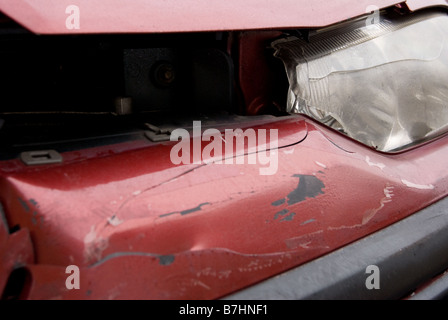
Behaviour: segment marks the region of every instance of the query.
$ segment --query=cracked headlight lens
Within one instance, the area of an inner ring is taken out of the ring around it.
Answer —
[[[365,19],[359,19],[349,24],[325,29],[312,34],[307,41],[294,37],[283,38],[272,43],[276,56],[284,62],[290,84],[287,111],[291,113],[299,113],[307,115],[367,145],[386,152],[398,151],[414,144],[425,141],[448,132],[448,16],[440,12],[428,12],[408,17],[383,17],[379,23],[368,25]]]

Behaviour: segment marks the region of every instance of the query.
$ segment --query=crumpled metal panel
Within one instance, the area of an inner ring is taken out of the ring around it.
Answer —
[[[279,129],[278,172],[271,176],[260,176],[258,165],[224,165],[210,164],[173,166],[168,157],[174,142],[168,142],[148,148],[79,161],[64,152],[67,163],[30,168],[12,160],[1,164],[0,193],[0,200],[4,203],[9,223],[30,229],[37,261],[27,265],[31,278],[28,299],[216,299],[288,270],[323,255],[385,227],[442,198],[448,193],[448,180],[446,176],[447,136],[405,153],[392,156],[378,153],[340,135],[308,119],[298,117],[254,128]],[[69,265],[80,266],[81,285],[79,290],[67,290],[65,268]]]

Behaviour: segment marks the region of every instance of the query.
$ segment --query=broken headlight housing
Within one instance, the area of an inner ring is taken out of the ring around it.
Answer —
[[[389,152],[398,151],[448,132],[448,16],[441,12],[424,12],[408,17],[397,14],[382,16],[379,22],[374,24],[365,19],[359,19],[353,22],[312,32],[306,37],[291,36],[277,40],[272,44],[276,56],[284,62],[290,86],[288,97],[288,112],[305,114],[359,141],[380,151]]]

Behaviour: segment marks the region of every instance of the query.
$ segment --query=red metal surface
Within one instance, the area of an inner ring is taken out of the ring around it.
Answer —
[[[10,225],[20,225],[23,230],[29,229],[33,242],[35,261],[26,264],[31,276],[29,299],[215,299],[297,266],[365,236],[405,217],[447,195],[446,158],[448,154],[448,136],[397,156],[380,154],[302,117],[298,117],[256,127],[279,130],[278,173],[271,176],[260,176],[258,165],[172,165],[169,156],[172,142],[141,149],[80,161],[70,153],[64,154],[65,164],[29,168],[15,160],[1,163],[0,198]],[[81,290],[66,290],[65,267],[73,264],[81,267]]]
[[[271,60],[274,59],[271,51],[267,50],[272,40],[278,38],[282,33],[278,31],[247,31],[238,34],[236,47],[238,48],[238,68],[239,86],[244,102],[245,110],[243,110],[247,115],[270,114],[281,109],[276,100],[274,94],[275,83],[279,81],[279,75],[275,74],[275,70],[284,70],[284,66],[273,68]],[[279,58],[277,62],[281,63]],[[283,96],[286,93],[282,92]],[[286,78],[284,74],[282,76]]]
[[[448,180],[445,160],[448,155],[448,137],[397,155],[380,154],[338,134],[306,118],[299,117],[254,127],[279,130],[278,173],[272,176],[260,176],[260,165],[173,165],[169,157],[173,143],[153,144],[141,141],[64,153],[64,164],[27,167],[18,159],[0,162],[0,198],[9,227],[17,226],[21,229],[10,234],[4,220],[0,219],[0,292],[4,289],[12,271],[24,266],[31,276],[25,298],[34,299],[216,299],[328,253],[414,213],[448,194]],[[387,7],[399,1],[283,1],[280,6],[277,2],[243,1],[223,1],[210,8],[204,1],[169,1],[79,0],[81,28],[72,30],[66,28],[66,8],[72,1],[0,0],[0,10],[36,33],[97,33],[162,32],[278,28],[323,26],[363,14],[368,5]],[[272,76],[264,58],[252,53],[260,52],[266,40],[275,36],[276,30],[257,38],[255,31],[239,34],[239,80],[248,114],[262,113],[273,101],[267,92],[272,85]],[[67,265],[78,265],[81,269],[81,290],[68,290],[65,285]],[[446,1],[411,0],[406,3],[411,10],[434,5],[446,5]]]
[[[150,0],[79,0],[75,1],[69,0],[0,0],[0,10],[13,19],[35,33],[44,34],[89,33],[127,33],[160,32],[212,31],[223,30],[237,30],[325,26],[365,14],[368,6],[375,5],[380,8],[392,6],[403,1],[393,0],[363,0],[359,1],[345,0],[332,1],[318,0],[311,1],[305,0],[285,0],[281,1],[259,0],[240,0],[214,1],[212,6],[210,1],[200,0],[185,0],[181,1],[173,0],[158,1]],[[80,22],[79,29],[67,29],[66,22],[69,15],[65,9],[72,5],[76,5],[79,9]],[[420,7],[421,1],[409,1],[415,3],[414,7]],[[426,5],[443,2],[439,1],[426,1]]]

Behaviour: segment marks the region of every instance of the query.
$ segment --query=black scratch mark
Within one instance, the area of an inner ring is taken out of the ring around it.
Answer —
[[[274,219],[274,220],[278,220],[276,219],[280,218],[280,216],[284,216],[289,213],[289,210],[285,209],[281,211],[276,213]]]
[[[304,226],[308,224],[312,223],[316,221],[315,219],[311,219],[309,220],[308,220],[302,223],[301,226]]]
[[[302,175],[298,174],[293,176],[295,178],[299,178],[299,184],[295,190],[288,194],[286,198],[280,199],[271,203],[271,206],[278,207],[286,203],[289,206],[305,201],[308,198],[315,198],[320,195],[325,193],[323,190],[325,187],[324,183],[315,176],[313,175]],[[290,212],[288,209],[284,209],[284,210],[277,212],[274,217],[274,221],[278,219],[282,216],[286,216]],[[290,215],[279,221],[292,221],[297,213],[291,213]]]
[[[113,259],[127,257],[145,257],[159,260],[159,265],[164,266],[168,266],[174,263],[175,259],[175,255],[161,255],[152,253],[138,252],[115,252],[94,263],[89,266],[90,268],[99,266],[99,265],[103,264],[108,261]]]
[[[186,215],[202,210],[202,207],[211,203],[207,202],[205,203],[203,203],[198,206],[194,208],[189,209],[182,211],[173,212],[166,214],[160,215],[161,218],[176,214],[180,214],[182,216]]]
[[[300,178],[300,180],[297,188],[287,196],[287,201],[288,205],[292,205],[303,201],[309,198],[315,198],[319,195],[324,194],[323,190],[325,187],[324,183],[315,176],[305,175],[294,175],[294,177]]]
[[[274,220],[278,220],[280,217],[285,216],[287,216],[280,220],[280,222],[284,222],[293,221],[293,220],[295,216],[297,214],[286,209],[285,209],[281,211],[276,213]]]
[[[20,198],[18,198],[18,200],[21,205],[25,210],[26,212],[30,212],[30,208],[27,203],[27,202]]]
[[[153,186],[146,188],[136,195],[133,195],[128,198],[124,201],[123,201],[119,207],[115,212],[112,217],[116,217],[126,204],[145,193],[155,189],[163,185],[170,183],[199,169],[203,167],[207,166],[207,164],[202,164],[200,165],[185,171],[178,175],[169,179],[166,181],[161,182]],[[109,224],[106,222],[105,227]]]
[[[9,227],[5,214],[2,204],[0,202],[0,225],[2,225],[5,231],[8,233],[10,232]]]
[[[297,213],[292,213],[290,214],[286,217],[279,221],[282,222],[286,222],[293,221],[296,214]]]
[[[172,264],[173,263],[175,259],[174,255],[167,255],[163,256],[160,256],[159,259],[159,264],[164,266],[168,266]]]
[[[278,200],[272,203],[272,206],[280,206],[286,202],[286,201],[285,199],[282,199]]]

